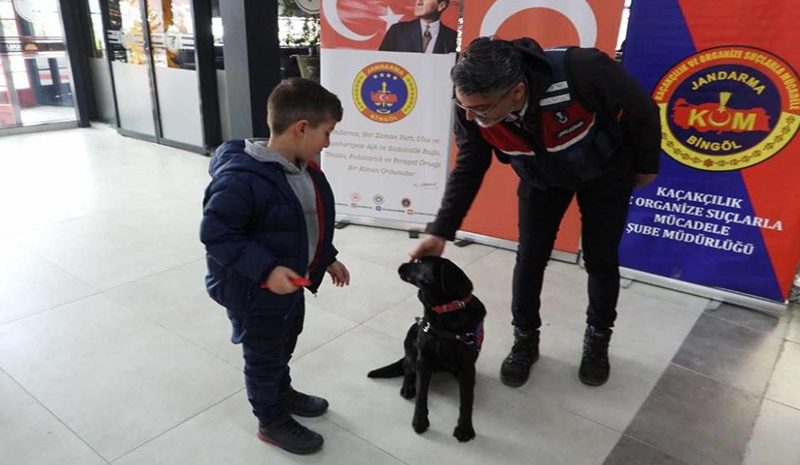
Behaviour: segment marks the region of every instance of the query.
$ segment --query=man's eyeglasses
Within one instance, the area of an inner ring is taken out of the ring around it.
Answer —
[[[517,84],[516,84],[503,93],[501,96],[491,107],[483,111],[479,111],[473,108],[463,105],[455,96],[453,100],[455,105],[460,108],[466,111],[473,113],[476,117],[481,118],[487,118],[489,114],[497,108],[500,104],[511,92],[515,88]]]

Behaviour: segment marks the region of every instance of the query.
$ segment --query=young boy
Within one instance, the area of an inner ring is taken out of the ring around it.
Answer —
[[[330,135],[343,113],[340,99],[313,81],[298,78],[282,81],[268,98],[268,121],[272,139],[252,139],[226,142],[218,148],[210,163],[211,182],[205,194],[200,236],[206,247],[208,272],[206,284],[209,295],[226,309],[233,326],[232,342],[243,344],[245,382],[249,401],[259,422],[258,438],[294,453],[306,454],[318,451],[324,442],[322,436],[296,422],[291,415],[310,417],[322,415],[329,406],[325,399],[301,393],[292,388],[288,364],[303,326],[305,312],[303,286],[315,293],[327,270],[336,286],[348,285],[350,277],[346,267],[336,260],[337,250],[333,247],[334,203],[331,187],[313,160],[329,143]]]

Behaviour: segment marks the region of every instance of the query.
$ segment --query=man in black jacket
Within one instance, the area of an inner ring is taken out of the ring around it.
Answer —
[[[440,19],[442,14],[450,4],[450,0],[415,0],[414,14],[418,19],[405,22],[399,22],[391,26],[387,32],[379,48],[382,51],[412,52],[423,53],[446,54],[456,52],[457,32],[443,24]]]
[[[582,248],[589,277],[587,323],[579,377],[584,384],[595,386],[605,383],[609,377],[608,347],[614,322],[619,291],[618,247],[625,226],[631,190],[652,183],[658,171],[661,133],[658,108],[646,92],[615,62],[599,50],[587,48],[566,48],[544,51],[533,39],[503,40],[479,37],[462,54],[451,74],[455,87],[456,120],[454,129],[459,150],[436,220],[426,228],[432,235],[421,242],[411,254],[412,259],[443,253],[447,239],[452,241],[479,189],[494,152],[502,163],[510,163],[519,175],[519,242],[513,281],[512,309],[515,338],[513,347],[501,367],[501,381],[510,386],[520,386],[528,380],[530,367],[539,357],[540,299],[544,273],[562,217],[576,194],[582,217]]]

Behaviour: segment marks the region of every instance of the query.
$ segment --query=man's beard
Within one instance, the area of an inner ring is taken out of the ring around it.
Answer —
[[[482,118],[475,118],[474,120],[480,127],[485,128],[489,128],[501,122],[502,120],[503,119],[486,120],[480,119]]]

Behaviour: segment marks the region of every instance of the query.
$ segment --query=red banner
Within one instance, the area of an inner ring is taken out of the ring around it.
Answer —
[[[624,0],[469,0],[464,6],[462,49],[479,36],[496,35],[505,39],[528,37],[535,39],[544,47],[563,45],[576,45],[599,48],[613,57],[621,19]],[[481,190],[462,227],[464,231],[518,242],[518,210],[516,202],[516,191],[519,179],[510,166],[493,163],[483,182]],[[580,236],[580,220],[577,206],[573,202],[563,219],[555,246],[556,250],[572,253],[578,253]]]

